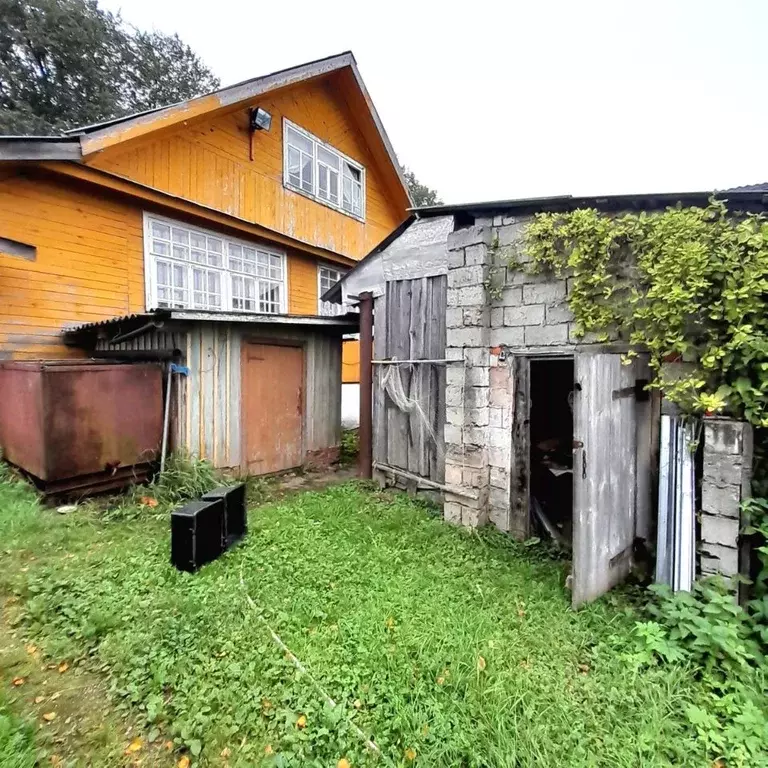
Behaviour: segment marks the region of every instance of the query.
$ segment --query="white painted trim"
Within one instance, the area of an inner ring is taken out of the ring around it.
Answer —
[[[283,139],[283,186],[290,191],[300,194],[323,205],[365,224],[365,219],[367,203],[367,175],[365,166],[285,117],[283,117],[282,135]],[[335,205],[317,194],[319,179],[317,153],[318,146],[339,156],[342,162],[346,162],[361,172],[361,212],[359,216],[343,207],[343,167],[339,167],[339,203]],[[313,191],[310,193],[290,183],[288,172],[287,133],[289,127],[313,143]]]
[[[258,276],[232,272],[227,265],[228,253],[227,242],[259,250],[280,257],[283,275],[279,314],[288,314],[289,275],[286,252],[257,240],[245,240],[182,221],[143,211],[143,237],[145,300],[145,311],[157,310],[157,286],[153,258],[149,246],[151,235],[150,224],[152,220],[168,225],[196,232],[223,240],[221,268],[201,266],[222,273],[222,313],[232,313],[231,275],[241,275],[253,278],[258,282]],[[242,314],[264,315],[259,311],[249,312],[243,309]],[[217,312],[217,310],[195,310],[190,307],[188,311],[200,311]],[[171,259],[178,263],[187,263],[192,267],[194,263]],[[190,282],[189,289],[191,302],[192,285]]]
[[[331,317],[339,314],[343,314],[347,311],[343,304],[337,304],[333,306],[339,306],[339,312],[328,315],[323,315],[322,308],[324,304],[332,304],[332,302],[324,302],[321,297],[326,292],[322,290],[321,279],[321,271],[324,269],[331,270],[339,274],[339,282],[348,270],[339,268],[335,265],[330,265],[326,263],[317,263],[317,281],[318,293],[317,314]]]

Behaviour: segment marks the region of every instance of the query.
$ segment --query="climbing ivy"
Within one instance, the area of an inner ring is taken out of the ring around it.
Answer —
[[[539,213],[526,229],[524,248],[530,272],[549,272],[570,278],[569,304],[575,318],[577,335],[593,334],[597,341],[618,338],[627,342],[633,350],[648,350],[655,375],[653,386],[663,388],[667,397],[691,412],[724,412],[768,428],[768,218],[760,214],[730,214],[724,202],[712,199],[706,208],[676,207],[660,212],[635,212],[612,216],[590,208],[561,213]],[[672,373],[664,361],[685,361]]]

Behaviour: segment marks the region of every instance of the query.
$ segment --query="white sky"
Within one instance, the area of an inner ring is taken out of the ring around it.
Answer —
[[[226,85],[351,48],[397,154],[423,182],[437,189],[446,203],[563,194],[594,194],[706,190],[768,180],[766,129],[768,125],[768,0],[526,0],[453,2],[330,0],[324,2],[237,0],[99,0],[102,7],[121,12],[125,20],[139,27],[179,33]]]

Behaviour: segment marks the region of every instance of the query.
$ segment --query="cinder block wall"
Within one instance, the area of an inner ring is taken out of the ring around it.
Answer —
[[[567,351],[586,340],[575,338],[573,317],[567,305],[569,281],[548,275],[530,275],[525,272],[522,240],[527,218],[499,217],[477,221],[475,226],[454,231],[448,239],[447,358],[457,361],[449,366],[447,377],[446,454],[446,484],[466,494],[447,494],[444,513],[448,521],[473,526],[491,522],[502,530],[522,538],[528,534],[527,512],[513,516],[511,501],[512,420],[514,415],[514,379],[509,351],[533,353],[562,347]],[[518,268],[507,266],[510,262],[522,265]]]

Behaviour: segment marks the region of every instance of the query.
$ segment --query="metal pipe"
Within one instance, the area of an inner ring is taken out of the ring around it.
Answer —
[[[373,296],[371,292],[365,292],[360,295],[360,395],[358,472],[360,477],[366,479],[372,479],[372,405],[373,383]]]
[[[151,330],[155,329],[162,328],[164,324],[162,321],[153,320],[133,330],[116,336],[107,343],[111,344],[115,344],[123,342],[145,334]]]
[[[167,370],[166,400],[165,404],[162,441],[160,472],[164,472],[166,461],[166,456],[168,439],[172,389],[173,369],[172,364],[169,364]]]
[[[372,365],[412,364],[438,364],[457,363],[464,364],[464,360],[434,359],[406,359],[402,360],[372,360]]]
[[[133,361],[159,361],[172,360],[180,358],[182,354],[179,349],[145,350],[98,350],[92,349],[88,351],[89,356],[96,359],[111,359]]]

